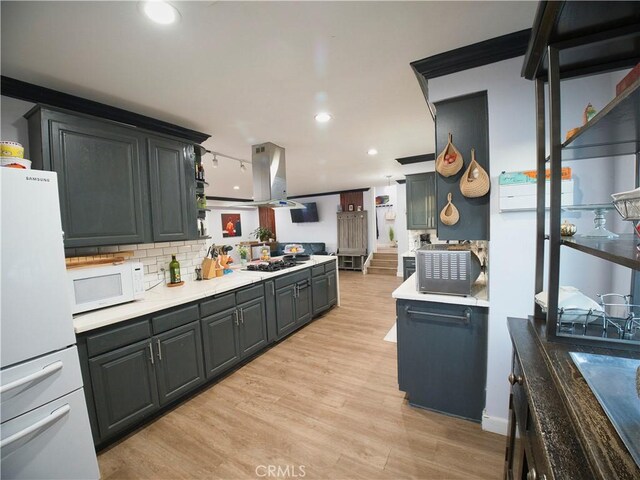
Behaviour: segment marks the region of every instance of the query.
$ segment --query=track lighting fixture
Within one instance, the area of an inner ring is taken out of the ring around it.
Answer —
[[[244,173],[246,172],[246,168],[243,162],[241,162],[240,167],[241,172]]]
[[[212,161],[213,167],[213,168],[217,168],[218,166],[218,160],[216,155],[215,153]]]

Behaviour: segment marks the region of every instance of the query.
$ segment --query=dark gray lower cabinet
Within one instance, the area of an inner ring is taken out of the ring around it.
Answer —
[[[240,359],[240,354],[238,332],[236,324],[237,318],[237,313],[235,307],[222,312],[206,317],[201,320],[204,340],[204,355],[207,378],[212,378],[216,376],[236,364]]]
[[[143,418],[157,410],[160,406],[154,366],[154,361],[151,340],[145,340],[98,356],[89,360],[91,380],[101,438],[106,438],[137,423]]]
[[[295,329],[296,325],[296,310],[295,285],[289,285],[289,286],[276,290],[275,298],[276,302],[276,313],[277,335],[279,339]]]
[[[337,303],[337,285],[336,268],[335,263],[330,263],[312,268],[312,278],[311,282],[312,288],[312,313],[314,317],[333,306]]]
[[[416,262],[415,257],[403,257],[403,279],[405,280],[411,276],[416,270]]]
[[[305,280],[296,284],[296,324],[307,324],[312,318],[312,300],[311,285],[309,280]]]
[[[267,342],[267,333],[264,297],[240,304],[238,308],[240,319],[240,349],[243,357],[249,356],[266,346]]]
[[[485,403],[488,309],[481,307],[406,300],[397,300],[397,331],[398,377],[400,390],[406,391],[410,404],[480,422]]]
[[[199,385],[205,380],[202,358],[202,344],[200,322],[196,321],[154,337],[156,360],[156,373],[160,404],[163,405],[179,397]]]

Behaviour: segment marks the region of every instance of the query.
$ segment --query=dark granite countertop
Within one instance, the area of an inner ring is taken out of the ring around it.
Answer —
[[[555,478],[640,479],[640,471],[592,391],[569,355],[570,351],[634,358],[640,358],[640,353],[546,341],[543,322],[533,320],[510,318],[508,322],[510,333],[528,385],[532,416],[538,431],[543,433],[545,454]]]

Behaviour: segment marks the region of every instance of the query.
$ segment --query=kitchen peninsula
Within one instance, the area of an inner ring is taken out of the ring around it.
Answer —
[[[470,296],[422,293],[417,290],[417,273],[413,273],[393,292],[392,297],[396,299],[398,369],[398,382],[400,390],[406,391],[410,405],[429,409],[478,422],[482,419],[485,400],[488,312],[489,303],[485,281],[477,281],[472,287]]]
[[[74,323],[94,443],[100,449],[204,385],[213,382],[239,364],[246,362],[268,346],[282,339],[339,303],[337,264],[335,256],[312,256],[311,259],[277,272],[252,271],[235,269],[233,273],[211,280],[187,282],[182,288],[158,287],[147,292],[145,299],[76,316]]]

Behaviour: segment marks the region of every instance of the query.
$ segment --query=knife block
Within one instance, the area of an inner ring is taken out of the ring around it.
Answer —
[[[202,275],[203,279],[210,279],[216,277],[216,263],[213,259],[209,258],[205,258],[202,263]]]

